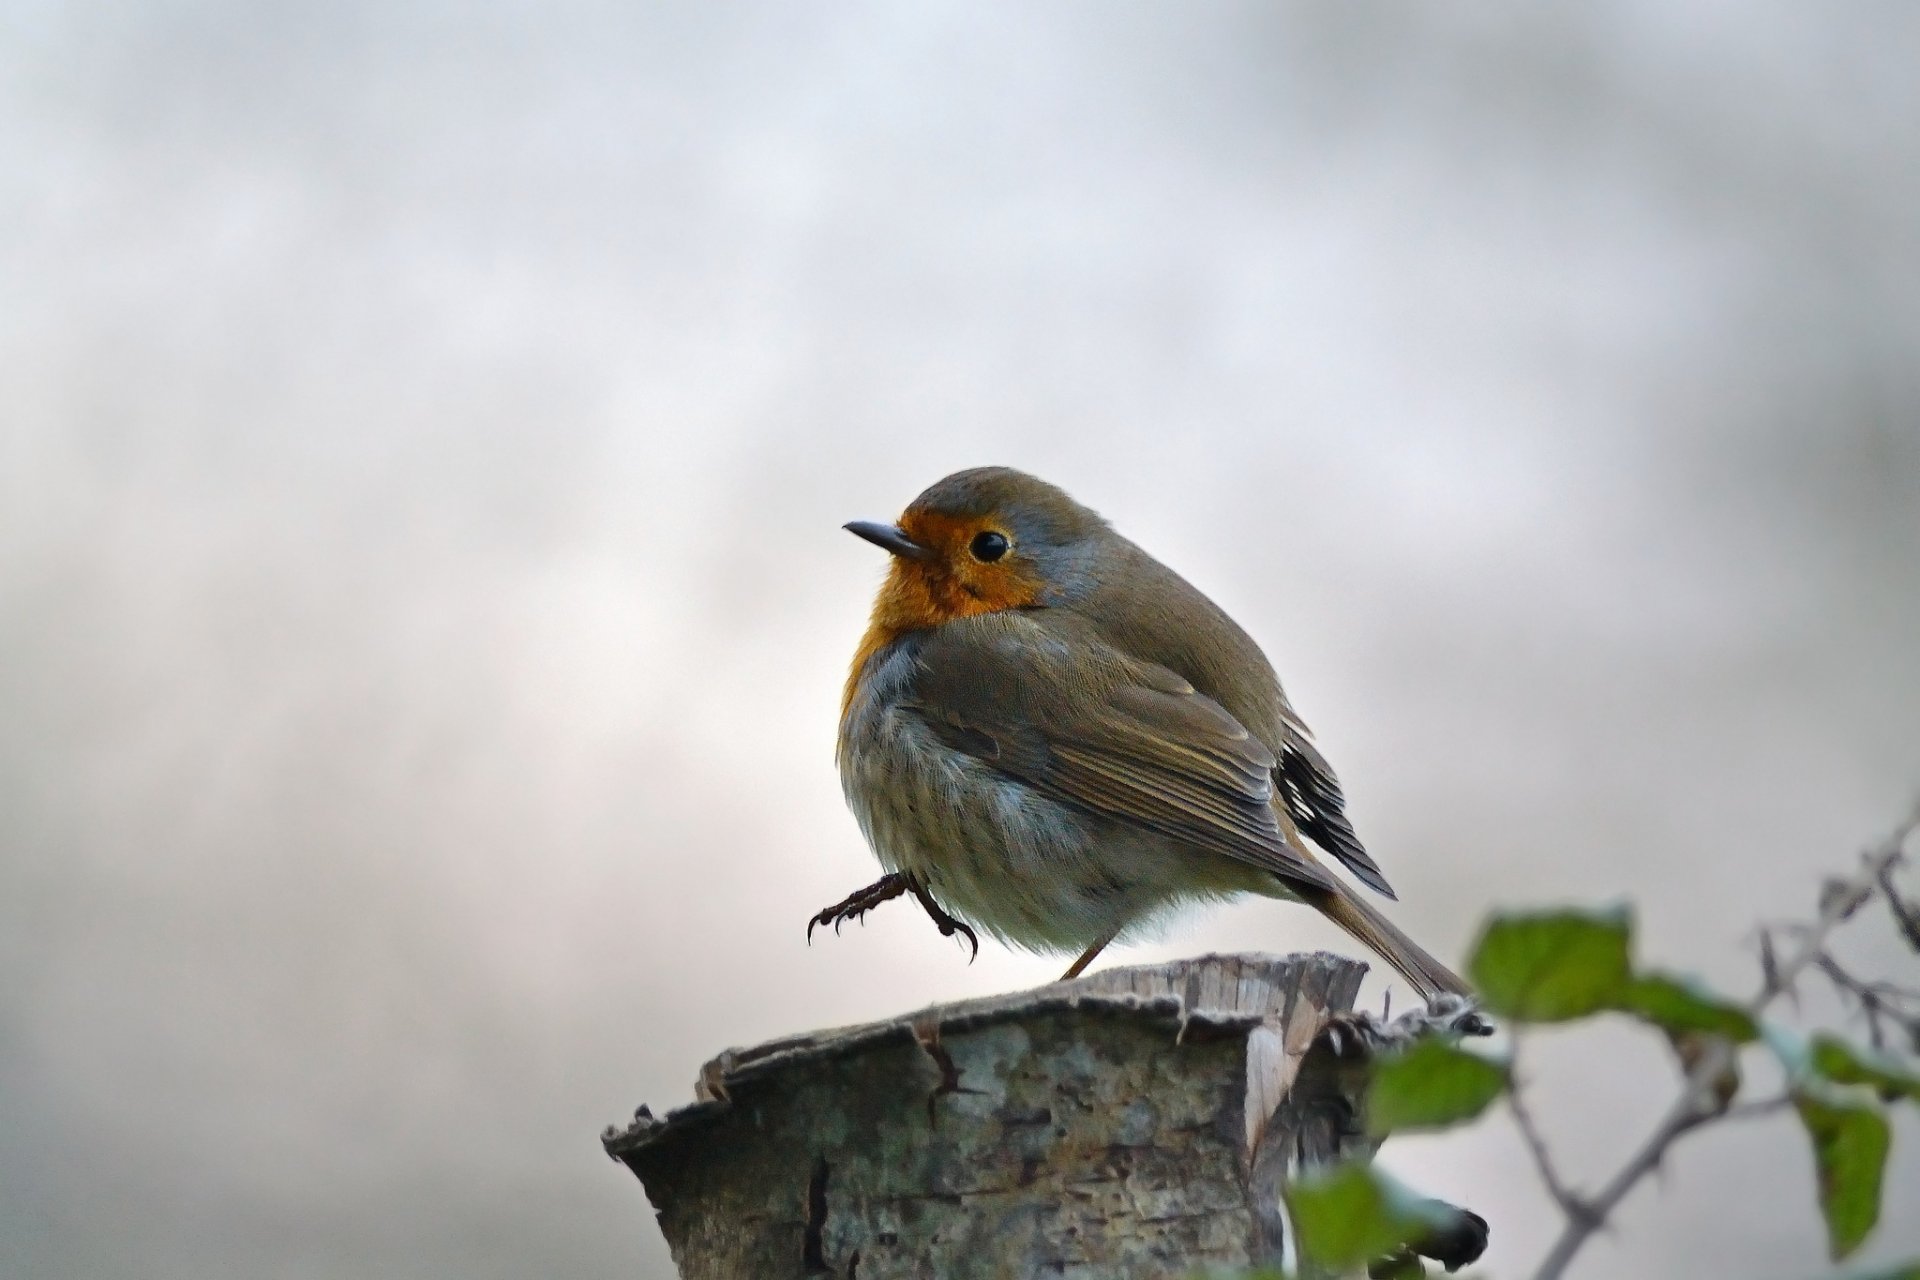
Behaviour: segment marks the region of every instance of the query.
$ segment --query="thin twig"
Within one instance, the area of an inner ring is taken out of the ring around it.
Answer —
[[[1778,986],[1797,1002],[1797,995],[1780,982],[1777,960],[1772,943],[1771,931],[1763,925],[1759,931],[1759,955],[1763,978],[1763,982],[1769,985]]]
[[[1884,1023],[1892,1023],[1904,1032],[1909,1041],[1920,1042],[1920,992],[1885,981],[1866,981],[1855,976],[1830,955],[1822,954],[1816,958],[1815,965],[1834,987],[1844,1001],[1849,999],[1858,1006],[1867,1023],[1870,1044],[1877,1050],[1885,1048]]]
[[[1830,956],[1824,955],[1816,959],[1816,965],[1838,988],[1860,999],[1872,999],[1885,1003],[1920,1003],[1920,989],[1910,988],[1885,980],[1863,980],[1853,975]]]
[[[1890,910],[1907,944],[1916,952],[1920,952],[1920,911],[1902,897],[1893,880],[1893,868],[1901,860],[1897,858],[1883,865],[1878,876],[1878,883]]]
[[[1623,1167],[1593,1197],[1579,1199],[1588,1213],[1568,1215],[1560,1235],[1534,1273],[1535,1280],[1558,1280],[1576,1253],[1643,1178],[1660,1166],[1668,1149],[1684,1134],[1711,1119],[1716,1109],[1714,1082],[1735,1063],[1736,1049],[1730,1040],[1714,1040],[1688,1073],[1679,1097]],[[1772,974],[1765,978],[1760,991],[1745,1005],[1746,1012],[1757,1017],[1824,953],[1825,938],[1858,906],[1858,893],[1873,891],[1883,873],[1899,859],[1906,840],[1920,824],[1920,805],[1882,842],[1865,856],[1860,871],[1851,879],[1823,891],[1820,918],[1809,928],[1794,931],[1799,943],[1789,955],[1776,958]]]
[[[1523,1083],[1518,1070],[1518,1034],[1514,1033],[1511,1049],[1510,1084],[1506,1099],[1517,1126],[1530,1152],[1543,1184],[1551,1197],[1569,1219],[1579,1220],[1593,1215],[1593,1207],[1570,1189],[1559,1175],[1543,1137],[1524,1099]]]
[[[1719,1117],[1725,1120],[1735,1120],[1764,1117],[1791,1108],[1795,1099],[1789,1094],[1782,1094],[1777,1096],[1760,1100],[1736,1103],[1728,1107]]]

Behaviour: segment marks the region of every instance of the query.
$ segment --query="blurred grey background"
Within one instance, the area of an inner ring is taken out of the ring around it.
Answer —
[[[1054,478],[1183,571],[1261,637],[1339,769],[1412,933],[1456,959],[1491,904],[1634,901],[1648,958],[1747,988],[1755,920],[1807,914],[1819,879],[1897,818],[1920,778],[1920,14],[1902,5],[836,5],[13,3],[0,13],[0,1271],[19,1277],[667,1277],[670,1267],[638,1185],[598,1150],[602,1125],[687,1100],[697,1064],[724,1046],[1047,980],[1060,963],[987,947],[974,965],[906,906],[805,947],[805,917],[876,874],[838,792],[830,756],[839,684],[882,566],[840,523],[890,515],[948,470],[999,461]],[[1581,1275],[1807,1277],[1825,1270],[1805,1143],[1784,1118],[1699,1137],[1584,1260]],[[1664,1048],[1607,1025],[1526,1046],[1544,1120],[1578,1181],[1610,1171],[1669,1096]],[[1388,1164],[1493,1219],[1492,1274],[1522,1274],[1553,1226],[1519,1146],[1502,1119],[1464,1136],[1395,1142]],[[1308,911],[1256,902],[1194,915],[1108,963],[1219,949],[1342,946]],[[1903,1122],[1876,1258],[1920,1249],[1920,1126]],[[1913,967],[1871,922],[1846,940],[1863,968]]]

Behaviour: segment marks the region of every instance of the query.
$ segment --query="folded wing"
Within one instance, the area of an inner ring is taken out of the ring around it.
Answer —
[[[1075,807],[1262,868],[1297,888],[1330,889],[1331,877],[1287,843],[1274,808],[1274,781],[1280,762],[1230,714],[1168,669],[1126,658],[1071,623],[1052,621],[1045,628],[1020,613],[1000,613],[948,624],[926,639],[907,705],[948,745]]]

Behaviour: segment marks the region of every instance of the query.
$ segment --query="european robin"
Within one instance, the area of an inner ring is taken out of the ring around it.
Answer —
[[[1064,977],[1075,977],[1105,946],[1181,904],[1247,892],[1308,903],[1384,958],[1425,996],[1471,989],[1323,866],[1309,840],[1375,892],[1395,896],[1346,817],[1342,789],[1257,643],[1206,596],[1057,487],[1010,468],[961,470],[926,489],[894,524],[855,522],[845,528],[893,555],[845,687],[836,752],[845,795],[888,877],[816,916],[814,923],[836,923],[911,891],[948,934],[972,924],[1011,945],[1079,956]]]

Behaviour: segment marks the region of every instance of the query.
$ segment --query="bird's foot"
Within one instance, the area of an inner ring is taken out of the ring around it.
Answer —
[[[837,933],[845,922],[860,920],[864,914],[880,904],[909,893],[913,895],[944,937],[962,936],[971,948],[970,962],[979,953],[977,936],[972,928],[949,914],[936,902],[926,888],[907,873],[891,873],[817,913],[809,920],[807,931],[809,942],[815,927],[832,925]]]
[[[939,929],[943,937],[951,937],[957,933],[963,936],[971,948],[969,963],[978,956],[978,938],[972,928],[950,915],[934,901],[927,889],[916,880],[908,878],[908,887],[923,908]]]
[[[1370,1058],[1408,1047],[1420,1039],[1432,1036],[1450,1042],[1466,1036],[1486,1036],[1494,1034],[1494,1027],[1471,998],[1443,992],[1433,997],[1430,1004],[1404,1012],[1389,1021],[1384,1012],[1378,1017],[1366,1011],[1350,1011],[1333,1014],[1318,1034],[1337,1058]]]
[[[808,921],[807,934],[809,943],[815,927],[831,924],[837,934],[842,924],[849,920],[858,921],[864,914],[880,904],[903,895],[915,887],[910,877],[902,873],[891,873],[870,885],[858,890],[841,901],[818,912]]]

